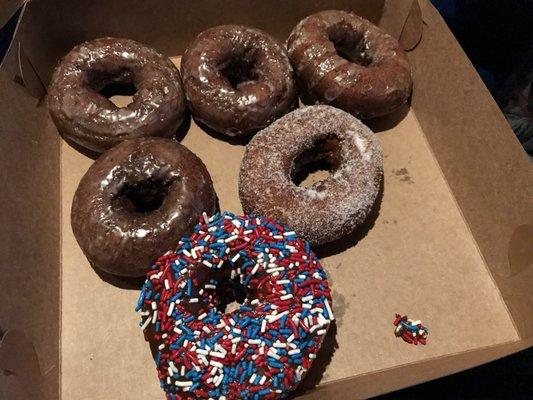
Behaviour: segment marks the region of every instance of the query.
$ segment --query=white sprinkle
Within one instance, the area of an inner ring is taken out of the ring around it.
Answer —
[[[152,324],[155,324],[157,320],[157,311],[154,311],[152,319]]]
[[[277,280],[277,282],[275,282],[279,285],[283,285],[291,283],[290,282],[290,280],[286,279],[284,280]]]
[[[223,376],[225,375],[221,374],[218,376],[218,380],[216,377],[213,382],[216,387],[218,387],[222,381],[223,380]]]
[[[410,324],[416,326],[420,324],[421,324],[421,320],[418,320],[414,321]]]
[[[261,344],[261,340],[259,339],[249,339],[248,342],[250,344]]]
[[[202,363],[206,366],[210,365],[209,364],[209,363],[206,357],[202,355],[199,356],[199,357]]]
[[[193,259],[197,259],[197,255],[195,250],[193,247],[191,250],[191,254]]]
[[[167,332],[166,334],[165,332],[162,336],[163,339],[166,339],[168,336]]]
[[[233,328],[233,332],[238,333],[236,334],[241,334],[242,332],[241,330],[237,328]]]
[[[206,266],[210,268],[212,268],[213,264],[206,260],[203,260],[202,263]]]
[[[146,316],[150,315],[150,312],[148,311],[144,311],[140,312],[141,317],[142,316]]]
[[[249,381],[250,384],[254,384],[252,383],[254,382],[257,375],[254,373],[251,377]]]
[[[295,235],[295,232],[293,231],[287,231],[289,232],[284,232],[283,234],[284,236],[288,236]]]
[[[173,302],[171,302],[169,308],[167,312],[167,316],[171,316],[173,312],[175,307],[175,303]]]
[[[309,358],[312,359],[316,359],[317,355],[316,357],[316,354],[311,353],[310,355],[309,353]]]
[[[253,305],[255,305],[259,303],[259,299],[255,298],[257,299],[252,300],[250,304]]]
[[[236,343],[240,342],[241,340],[241,338],[239,337],[237,337],[231,340],[231,342],[235,344]]]
[[[308,304],[302,304],[302,307],[308,309],[312,309],[312,305]]]
[[[325,305],[328,312],[330,322],[334,320],[334,315],[327,299],[325,301]]]
[[[216,289],[216,285],[210,284],[205,284],[204,287],[206,289]]]
[[[203,211],[202,215],[205,222],[205,224],[208,224],[209,223],[209,219],[205,211],[204,213]]]
[[[199,319],[197,320],[202,320],[207,316],[207,312],[206,314],[205,312],[201,314],[197,317]]]
[[[191,258],[192,256],[190,252],[188,250],[184,249],[182,251],[187,257]]]
[[[219,263],[218,263],[216,268],[220,269],[222,266],[224,262],[224,260],[220,260]]]
[[[287,342],[289,342],[289,343],[293,341],[295,339],[295,335],[293,334],[292,334],[287,338]]]
[[[204,325],[202,328],[202,329],[205,333],[210,334],[211,332],[211,331],[208,327]]]
[[[187,268],[182,268],[180,271],[180,272],[183,276],[188,270]],[[185,280],[180,286],[180,288],[183,288],[186,284]]]
[[[282,296],[281,295],[280,300],[284,301],[285,300],[287,300],[293,298],[293,295],[291,294],[287,294]]]
[[[225,327],[226,325],[224,321],[222,319],[219,324],[216,325],[217,329],[221,329]]]
[[[175,385],[179,387],[188,387],[192,386],[193,382],[191,381],[175,381]]]
[[[302,274],[300,274],[299,273],[298,278],[303,279],[307,279],[307,276]]]
[[[198,298],[190,298],[189,301],[189,303],[198,303],[199,299],[198,301]]]
[[[221,358],[225,358],[225,354],[223,354],[219,352],[211,352],[210,355],[214,357]]]
[[[281,357],[275,353],[270,351],[268,352],[268,356],[269,356],[277,360],[280,360]]]
[[[309,295],[301,298],[302,302],[308,302],[312,300],[313,300],[313,295]]]
[[[224,240],[225,243],[228,243],[238,238],[238,235],[233,235],[229,237]]]
[[[183,331],[177,327],[176,327],[172,330],[174,330],[174,332],[180,335],[181,335]]]
[[[286,343],[282,343],[278,341],[273,343],[273,346],[277,348],[284,348],[288,345]]]
[[[266,377],[267,379],[266,375],[263,375],[261,378],[260,383],[259,381],[259,385],[264,385],[265,381],[266,383]]]
[[[238,253],[230,260],[234,263],[240,258],[240,254]]]
[[[266,331],[266,319],[263,319],[261,325],[261,333],[265,333]]]
[[[323,313],[323,309],[316,307],[311,310],[311,314],[319,313],[321,314]]]
[[[170,285],[168,279],[165,279],[164,281],[164,285],[166,289],[166,290],[170,290]]]
[[[236,343],[233,343],[231,348],[231,352],[232,354],[236,354],[236,350],[237,346]]]
[[[213,376],[217,373],[218,369],[217,367],[213,367],[211,370],[210,375]]]
[[[251,272],[251,275],[254,275],[257,271],[259,268],[259,263],[256,263],[253,268]]]
[[[205,350],[201,349],[197,349],[196,352],[197,354],[204,355],[204,356],[209,354],[209,352]]]
[[[154,300],[151,304],[152,311],[153,310],[157,310],[157,304]]]
[[[223,369],[223,364],[219,362],[212,360],[208,362],[210,363],[209,364],[216,367],[220,369]]]
[[[165,348],[165,344],[163,342],[162,344],[158,346],[158,350],[163,350]]]
[[[142,326],[141,325],[141,330],[143,330],[144,331],[148,326],[151,322],[151,319],[149,318],[147,318],[144,322]]]
[[[326,334],[327,330],[326,332],[326,329],[322,329],[318,331],[317,330],[317,335],[321,336],[322,335]]]
[[[293,349],[295,350],[290,350],[288,351],[288,355],[290,355],[299,354],[300,352],[300,350],[298,349]]]
[[[233,219],[232,222],[237,228],[240,228],[241,226],[241,224],[239,220],[235,219]]]

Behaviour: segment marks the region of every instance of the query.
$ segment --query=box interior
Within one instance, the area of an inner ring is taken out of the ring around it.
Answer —
[[[393,389],[389,371],[420,363],[437,365],[444,357],[514,343],[531,335],[532,305],[528,290],[533,280],[533,268],[528,262],[528,222],[523,216],[533,215],[527,198],[531,174],[526,158],[497,108],[435,10],[425,1],[420,2],[424,24],[421,42],[409,54],[414,70],[415,87],[411,107],[370,124],[380,139],[384,153],[384,191],[366,226],[339,242],[316,249],[330,277],[337,321],[300,392],[319,383],[321,394],[353,391],[359,382],[372,382],[365,396]],[[319,9],[352,9],[384,27],[397,37],[414,36],[405,25],[417,1],[378,2],[358,1],[296,1],[255,3],[228,0],[222,8],[216,1],[182,2],[159,2],[157,9],[139,1],[92,2],[84,1],[75,3],[42,1],[29,3],[16,39],[19,46],[12,46],[11,62],[0,72],[2,132],[9,139],[2,142],[2,166],[9,189],[1,197],[4,208],[2,242],[2,264],[18,267],[5,278],[7,290],[0,294],[3,305],[16,294],[21,303],[0,309],[0,329],[19,329],[35,347],[42,379],[39,385],[43,398],[87,399],[132,398],[161,398],[150,351],[138,327],[139,317],[132,311],[139,292],[134,283],[122,281],[92,269],[77,246],[70,227],[70,204],[79,180],[93,161],[60,139],[43,102],[32,98],[22,86],[10,80],[20,74],[13,49],[23,48],[38,81],[46,85],[56,60],[78,42],[103,35],[127,36],[155,46],[179,63],[179,55],[198,31],[220,23],[244,23],[259,27],[283,41],[298,20]],[[204,161],[213,179],[222,209],[241,212],[237,191],[237,172],[245,146],[212,137],[190,121],[190,129],[180,141]],[[393,335],[392,319],[397,312],[420,319],[431,328],[428,346],[408,346]],[[421,379],[429,379],[452,371],[451,367],[434,368]],[[446,59],[458,60],[452,66]]]

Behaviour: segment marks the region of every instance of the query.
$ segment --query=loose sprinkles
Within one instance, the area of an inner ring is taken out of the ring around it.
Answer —
[[[401,337],[404,341],[410,344],[418,345],[419,344],[426,345],[427,337],[429,332],[427,327],[423,326],[420,320],[415,321],[408,318],[406,315],[402,316],[400,314],[396,314],[395,319],[392,325],[396,326],[395,333],[396,337]]]
[[[147,275],[136,309],[142,316],[141,325],[146,337],[157,344],[156,362],[161,385],[170,400],[197,398],[258,400],[283,398],[301,381],[316,355],[334,317],[327,277],[317,257],[311,252],[309,243],[297,238],[295,233],[269,219],[258,217],[237,216],[225,211],[209,217],[203,214],[191,237],[181,239],[176,249],[159,258]],[[229,294],[235,298],[239,292],[246,297],[239,308],[228,314],[216,309]]]

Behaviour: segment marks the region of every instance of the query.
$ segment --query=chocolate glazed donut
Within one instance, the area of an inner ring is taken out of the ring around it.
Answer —
[[[183,120],[185,111],[185,99],[179,72],[169,59],[163,56],[153,49],[135,41],[127,39],[116,39],[107,37],[84,43],[73,48],[61,61],[55,71],[49,88],[48,103],[51,116],[60,133],[66,138],[92,151],[102,152],[127,139],[156,136],[169,137],[173,135]],[[133,88],[133,101],[125,107],[118,107],[99,91],[118,85]]]
[[[247,146],[241,165],[239,181],[239,195],[245,213],[267,216],[289,226],[298,234],[313,244],[321,244],[335,240],[351,232],[363,222],[370,212],[379,192],[382,175],[382,155],[380,143],[374,133],[352,115],[328,105],[303,107],[288,114],[254,136]],[[307,187],[298,186],[307,168],[322,164],[330,171],[330,176]]]
[[[306,18],[299,23],[292,32],[287,43],[289,54],[304,101],[329,104],[342,109],[359,118],[366,119],[384,115],[392,112],[408,101],[412,87],[411,69],[405,53],[396,40],[368,21],[352,13],[341,11],[322,11]]]
[[[186,51],[181,62],[181,67],[186,95],[195,118],[217,132],[232,136],[251,134],[267,126],[273,121],[291,110],[295,105],[297,99],[292,69],[284,48],[265,32],[244,26],[234,25],[225,25],[212,28],[200,33]]]
[[[203,211],[210,215],[217,209],[217,198],[207,169],[197,156],[182,145],[170,139],[156,138],[141,138],[123,142],[105,153],[92,165],[82,179],[74,196],[71,214],[72,230],[85,255],[94,266],[114,275],[127,276],[143,276],[159,255],[173,248],[178,240],[191,232]]]

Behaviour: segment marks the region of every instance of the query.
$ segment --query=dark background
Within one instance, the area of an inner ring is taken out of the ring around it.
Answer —
[[[533,0],[432,0],[472,62],[504,114],[527,152],[533,155],[533,97],[531,89],[531,83],[533,68]],[[380,400],[401,399],[533,399],[533,347],[524,351],[476,368],[382,396],[375,398]],[[15,28],[19,13],[17,12],[5,27],[0,27],[0,60],[2,59]]]

